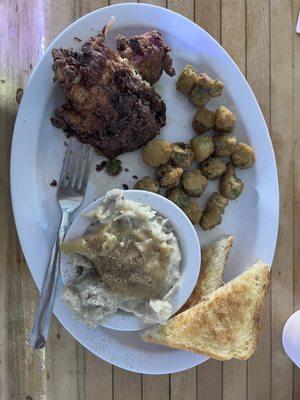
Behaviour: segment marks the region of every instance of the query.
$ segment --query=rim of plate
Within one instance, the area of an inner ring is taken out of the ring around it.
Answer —
[[[36,65],[27,83],[16,119],[14,128],[11,151],[11,169],[10,174],[12,205],[17,231],[26,262],[28,266],[38,262],[35,256],[29,248],[33,238],[32,232],[25,229],[26,217],[24,214],[24,204],[27,204],[26,199],[31,191],[30,200],[30,206],[36,217],[37,209],[37,200],[35,182],[35,174],[31,172],[36,170],[32,168],[36,153],[38,137],[31,134],[30,139],[31,147],[23,151],[24,147],[22,144],[22,130],[26,121],[23,119],[26,108],[26,104],[29,98],[29,93],[34,85],[35,79],[43,65],[43,61],[47,58],[52,49],[68,31],[98,13],[100,18],[102,13],[119,9],[121,12],[129,11],[138,8],[145,11],[151,9],[162,14],[167,17],[171,16],[184,24],[192,25],[194,29],[200,30],[202,35],[214,44],[222,55],[231,63],[231,67],[239,77],[239,82],[244,88],[255,105],[260,121],[263,125],[265,130],[272,163],[270,167],[275,193],[273,193],[273,213],[274,219],[269,223],[273,226],[272,235],[268,240],[272,249],[269,253],[267,262],[272,264],[275,252],[277,239],[279,220],[279,193],[278,176],[274,152],[269,132],[261,110],[252,90],[241,71],[230,56],[215,39],[197,24],[185,17],[175,12],[168,9],[153,5],[140,3],[124,3],[109,6],[98,9],[81,17],[65,28],[50,44]],[[168,373],[173,373],[185,370],[200,364],[207,359],[199,355],[199,358],[195,359],[183,367],[176,365],[171,365],[168,371],[149,370],[145,372],[116,361],[114,365],[131,371],[138,372],[155,374]],[[30,271],[39,289],[41,288],[43,277],[39,274],[31,267]],[[63,315],[54,308],[54,312],[57,317],[63,326],[69,331],[68,324],[64,319]],[[94,353],[93,347],[76,337],[76,340]],[[37,218],[35,218],[35,229],[42,230]],[[111,362],[108,357],[100,356],[103,360]],[[24,191],[24,182],[26,182],[26,191]],[[19,155],[23,157],[20,160]]]

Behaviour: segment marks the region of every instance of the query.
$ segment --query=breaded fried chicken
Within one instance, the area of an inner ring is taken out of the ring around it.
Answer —
[[[152,85],[160,79],[163,70],[170,76],[175,76],[175,71],[172,65],[172,59],[168,53],[171,51],[170,47],[166,46],[163,41],[160,33],[156,31],[151,31],[143,34],[134,36],[128,39],[121,35],[117,36],[116,41],[117,45],[117,49],[122,57],[128,59],[130,62],[137,70],[144,80],[148,81]]]
[[[61,128],[70,136],[76,136],[81,142],[88,143],[100,153],[109,158],[113,158],[125,152],[135,150],[143,146],[148,140],[152,139],[158,134],[161,127],[165,125],[165,105],[162,99],[148,83],[142,79],[130,63],[104,44],[106,27],[103,31],[97,36],[84,43],[80,51],[75,51],[71,49],[54,49],[52,53],[54,61],[52,67],[55,75],[54,80],[58,82],[66,98],[66,102],[55,110],[52,121],[55,126]]]

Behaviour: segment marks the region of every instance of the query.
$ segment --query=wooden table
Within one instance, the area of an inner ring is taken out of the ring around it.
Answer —
[[[247,78],[256,95],[270,129],[277,160],[281,191],[281,217],[277,251],[272,271],[272,287],[264,309],[262,337],[257,351],[249,362],[234,361],[223,363],[211,360],[197,368],[169,376],[144,376],[124,371],[99,360],[80,345],[54,319],[46,350],[32,351],[27,343],[38,293],[23,258],[16,234],[10,201],[9,180],[9,163],[12,132],[18,105],[15,98],[17,88],[25,86],[28,76],[44,50],[56,35],[75,19],[81,15],[108,4],[106,0],[1,0],[0,5],[0,35],[1,39],[0,62],[0,178],[1,182],[0,203],[0,400],[122,400],[168,400],[236,400],[281,400],[300,399],[300,373],[284,354],[281,344],[282,325],[293,311],[300,308],[300,225],[293,222],[300,219],[300,144],[296,135],[300,128],[300,37],[294,32],[300,6],[300,0],[155,0],[147,2],[170,8],[197,22],[220,42],[233,58]]]

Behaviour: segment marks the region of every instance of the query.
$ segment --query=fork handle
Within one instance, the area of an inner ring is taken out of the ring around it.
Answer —
[[[34,349],[40,349],[44,347],[47,340],[53,309],[56,289],[60,267],[60,245],[64,238],[69,225],[69,218],[71,213],[69,209],[64,209],[62,212],[62,216],[57,237],[55,241],[48,266],[46,271],[42,288],[38,305],[36,312],[33,327],[29,339],[30,346]]]

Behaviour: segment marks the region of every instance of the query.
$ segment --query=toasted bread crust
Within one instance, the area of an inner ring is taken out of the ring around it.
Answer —
[[[233,243],[234,237],[229,235],[224,235],[215,242],[210,245],[203,248],[201,254],[201,268],[199,277],[193,292],[192,294],[181,310],[183,311],[199,303],[203,298],[211,293],[222,285],[222,279],[225,268],[227,264],[229,253]]]
[[[249,358],[254,352],[258,342],[260,330],[259,323],[264,299],[269,286],[270,276],[269,268],[264,262],[258,262],[248,270],[233,280],[209,295],[201,302],[169,320],[168,324],[149,329],[142,334],[142,338],[148,342],[162,344],[174,348],[191,351],[212,357],[219,360],[227,360],[234,358],[245,360]]]

